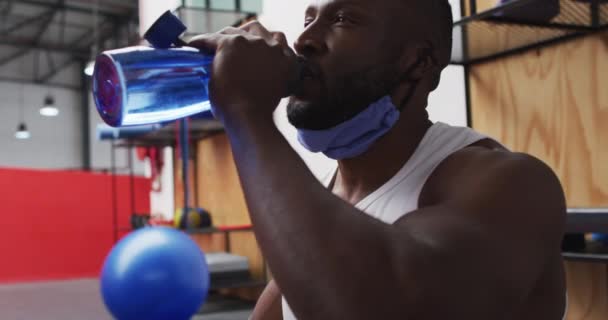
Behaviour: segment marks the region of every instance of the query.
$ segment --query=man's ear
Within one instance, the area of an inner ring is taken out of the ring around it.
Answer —
[[[405,79],[412,80],[412,81],[419,80],[431,74],[435,74],[439,67],[437,53],[428,42],[424,44],[420,44],[414,47],[407,48],[402,56],[400,63],[401,74],[403,74]]]

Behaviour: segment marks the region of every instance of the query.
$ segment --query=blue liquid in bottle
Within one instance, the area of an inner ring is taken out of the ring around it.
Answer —
[[[108,125],[115,127],[152,124],[172,121],[211,110],[208,94],[208,86],[213,56],[203,54],[196,49],[187,47],[160,49],[139,46],[103,52],[96,60],[95,69],[93,77],[93,95],[99,114]]]

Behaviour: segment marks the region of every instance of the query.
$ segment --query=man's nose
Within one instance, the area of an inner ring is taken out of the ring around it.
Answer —
[[[315,26],[309,26],[309,28],[303,32],[293,45],[297,53],[304,56],[309,56],[322,53],[328,49],[323,39],[321,39],[321,35],[312,28]]]

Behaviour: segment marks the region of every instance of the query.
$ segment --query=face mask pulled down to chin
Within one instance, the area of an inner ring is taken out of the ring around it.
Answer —
[[[318,130],[298,129],[298,140],[303,147],[312,152],[316,153],[321,152],[331,159],[340,160],[354,158],[364,153],[380,138],[390,131],[397,122],[400,116],[400,113],[392,101],[391,97],[387,95],[375,102],[351,119],[331,128],[323,130]]]

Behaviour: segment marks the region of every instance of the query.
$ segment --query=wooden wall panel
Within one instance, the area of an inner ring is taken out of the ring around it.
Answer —
[[[566,190],[569,207],[608,206],[608,89],[608,32],[561,45],[512,57],[473,67],[470,74],[472,122],[475,128],[498,139],[511,149],[530,153],[545,161],[557,172]]]
[[[228,225],[249,224],[250,222],[244,197],[240,183],[227,136],[224,134],[219,134],[199,142],[198,147],[198,161],[197,165],[198,173],[197,179],[198,187],[198,195],[199,205],[210,211],[215,225]]]
[[[492,8],[497,4],[499,0],[474,0],[476,1],[476,5],[477,13],[482,12],[486,10],[488,10]],[[465,0],[464,11],[466,15],[469,15],[471,11],[470,10],[470,0]]]
[[[476,22],[475,27],[465,28],[469,33],[469,40],[467,46],[468,51],[472,54],[473,59],[492,55],[499,51],[505,51],[524,47],[531,43],[550,40],[558,36],[563,36],[573,34],[577,31],[563,29],[532,27],[521,24],[504,24],[499,27],[494,22]],[[561,15],[554,17],[552,21],[555,23],[571,24],[572,12],[577,12],[582,15],[590,10],[589,1],[581,1],[577,2],[570,0],[561,0],[564,9],[567,2],[568,9],[563,11]],[[494,8],[500,0],[477,0],[477,12],[480,13]],[[469,1],[467,0],[464,7],[466,15],[470,14]],[[540,4],[532,4],[536,6]]]
[[[530,153],[548,163],[559,176],[566,192],[569,207],[595,207],[608,206],[608,85],[608,33],[601,33],[577,40],[472,67],[470,71],[471,109],[474,128],[497,139],[513,150]],[[569,302],[568,320],[591,320],[608,319],[607,267],[603,264],[575,263],[567,262],[566,266]]]
[[[197,166],[198,206],[204,208],[210,212],[215,226],[223,226],[242,225],[251,223],[229,143],[227,136],[223,134],[219,134],[199,142],[197,150]],[[237,232],[230,235],[232,253],[248,257],[252,270],[252,275],[257,279],[263,279],[264,273],[264,262],[253,232]],[[209,252],[224,251],[225,245],[223,236],[195,236],[196,240],[203,249]],[[236,293],[243,298],[256,299],[260,292],[259,289],[240,290]]]

